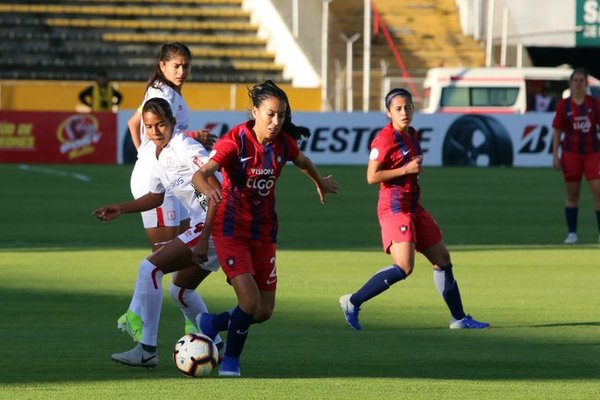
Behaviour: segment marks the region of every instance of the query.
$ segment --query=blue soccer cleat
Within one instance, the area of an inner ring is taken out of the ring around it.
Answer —
[[[484,329],[489,327],[490,325],[489,323],[481,322],[474,320],[470,315],[466,315],[463,319],[458,320],[451,318],[450,329]]]
[[[356,330],[362,330],[362,327],[359,322],[358,317],[359,311],[360,313],[360,308],[353,305],[350,300],[351,294],[347,294],[340,297],[339,302],[343,312],[345,319],[349,326]]]
[[[240,377],[241,373],[240,372],[240,362],[239,358],[235,357],[228,357],[226,356],[223,360],[220,365],[219,372],[219,376],[230,377]]]
[[[213,315],[209,313],[203,313],[205,312],[199,314],[196,318],[197,326],[200,333],[209,337],[214,341],[217,335],[218,335],[218,331],[215,330],[213,322]]]

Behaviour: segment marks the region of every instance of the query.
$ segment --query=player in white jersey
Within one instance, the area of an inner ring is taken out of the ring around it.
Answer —
[[[135,200],[123,203],[103,206],[92,213],[105,223],[125,213],[132,213],[150,209],[160,205],[167,191],[171,191],[185,206],[190,215],[191,227],[141,262],[133,296],[140,305],[140,315],[143,328],[139,342],[133,349],[122,353],[115,353],[110,357],[115,361],[133,366],[155,367],[159,361],[156,348],[159,321],[162,302],[162,275],[177,271],[177,278],[189,289],[194,290],[213,271],[217,270],[219,266],[212,240],[204,229],[208,206],[206,198],[195,190],[191,183],[192,176],[208,159],[208,152],[200,143],[174,130],[175,122],[168,102],[160,97],[147,100],[143,108],[143,121],[149,137],[154,143],[156,149],[150,175],[150,191]],[[196,316],[202,312],[206,312],[206,307],[200,296],[196,294],[198,302],[188,304],[184,301],[178,302],[187,319],[194,321]],[[216,179],[210,183],[215,187],[221,187]],[[221,349],[220,339],[215,341]],[[208,212],[213,212],[212,207]]]
[[[165,99],[169,104],[177,123],[175,130],[195,138],[209,148],[214,142],[215,138],[207,130],[189,131],[190,111],[181,94],[181,90],[191,70],[191,51],[182,43],[167,43],[161,47],[155,67],[149,79],[142,104],[128,122],[133,142],[138,151],[138,157],[131,176],[130,185],[133,196],[136,200],[150,191],[150,173],[155,160],[156,145],[147,136],[142,119],[142,107],[147,100],[156,97]],[[162,204],[155,208],[141,213],[144,228],[153,251],[189,228],[189,216],[185,208],[167,187]],[[139,316],[140,307],[134,297],[126,313],[119,317],[117,324],[118,328],[130,334],[136,342],[141,336],[141,326]],[[174,286],[169,289],[177,303],[180,297],[194,297],[194,292],[185,289],[177,276],[174,276]],[[194,323],[186,319],[185,332],[195,332]]]

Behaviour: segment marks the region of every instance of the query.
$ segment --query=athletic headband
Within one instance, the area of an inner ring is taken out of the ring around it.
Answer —
[[[412,104],[412,97],[411,93],[407,90],[403,88],[393,88],[386,96],[385,101],[385,105],[388,110],[390,105],[390,104],[393,98],[397,96],[402,96],[407,97],[410,101]]]

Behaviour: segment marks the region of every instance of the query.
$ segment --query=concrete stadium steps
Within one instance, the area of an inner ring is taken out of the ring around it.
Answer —
[[[460,26],[458,11],[454,0],[410,0],[406,1],[386,0],[373,0],[386,23],[389,27],[401,54],[403,55],[405,62],[413,68],[419,67],[424,70],[441,65],[448,66],[482,66],[485,61],[485,52],[482,46],[470,37],[463,35]]]
[[[460,28],[458,10],[453,0],[373,0],[394,41],[396,47],[410,75],[420,91],[420,82],[429,68],[441,66],[482,66],[485,61],[485,53],[483,47],[472,39],[463,35]],[[353,80],[354,94],[353,103],[355,109],[362,109],[363,24],[364,1],[360,0],[331,1],[330,6],[332,25],[330,33],[330,51],[334,60],[338,60],[343,67],[346,61],[345,43],[340,37],[341,32],[349,37],[358,32],[362,36],[353,44]],[[379,109],[382,96],[381,92],[382,74],[380,63],[383,59],[389,67],[388,75],[399,78],[401,71],[382,33],[372,38],[371,45],[371,80],[370,109]],[[335,76],[334,67],[330,61],[329,79]]]
[[[35,79],[94,80],[97,70],[106,70],[112,79],[122,81],[145,81],[155,64],[157,51],[162,43],[177,41],[187,44],[193,54],[192,69],[194,79],[209,82],[245,82],[269,79],[283,81],[283,67],[275,63],[275,54],[268,51],[266,41],[258,37],[258,27],[251,23],[249,13],[241,9],[242,0],[95,0],[68,1],[34,0],[25,4],[15,1],[0,0],[0,22],[4,28],[0,33],[0,79]]]

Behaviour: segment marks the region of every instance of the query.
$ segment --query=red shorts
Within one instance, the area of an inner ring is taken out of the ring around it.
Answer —
[[[600,179],[600,152],[584,154],[579,154],[571,152],[563,152],[561,156],[561,166],[565,182],[579,182],[584,174],[588,181]]]
[[[380,218],[381,233],[383,249],[386,253],[390,253],[390,248],[393,243],[410,242],[415,243],[416,250],[420,252],[436,244],[442,240],[442,234],[438,225],[430,214],[423,208],[419,206],[414,213],[401,213]]]
[[[276,253],[276,244],[274,243],[236,237],[213,237],[219,262],[229,281],[241,274],[248,273],[252,275],[257,284],[259,290],[275,291],[277,280],[275,257]]]

